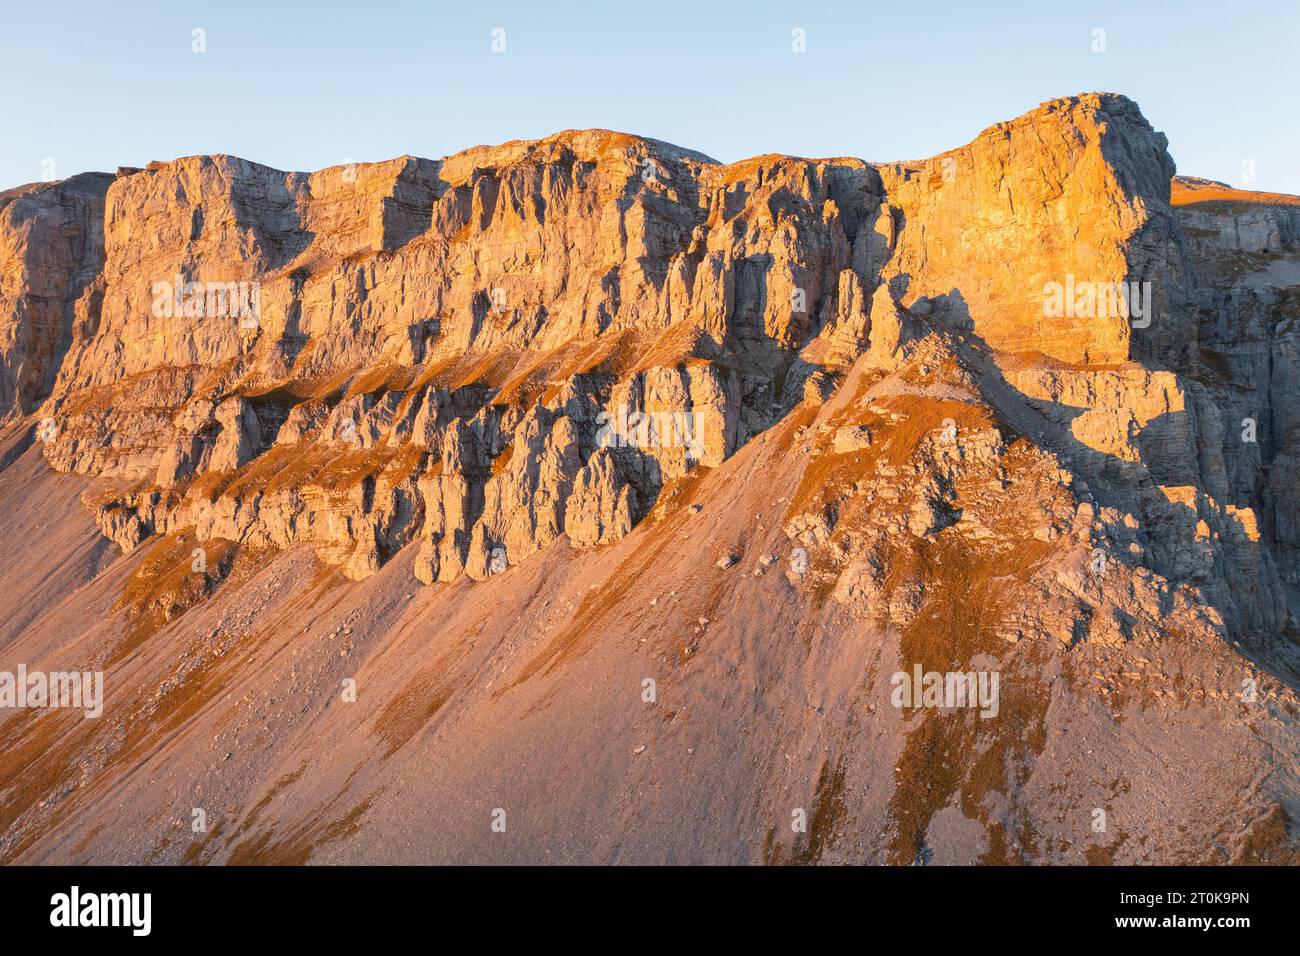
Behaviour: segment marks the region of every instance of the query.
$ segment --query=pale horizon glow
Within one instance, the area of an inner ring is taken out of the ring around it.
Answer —
[[[654,5],[405,2],[357,4],[184,3],[116,9],[105,3],[4,4],[0,70],[7,91],[5,136],[0,137],[0,190],[35,181],[201,154],[226,153],[289,171],[412,155],[436,159],[476,145],[537,138],[566,129],[605,128],[659,139],[730,162],[765,153],[855,157],[874,162],[921,159],[968,142],[982,130],[1059,96],[1102,90],[1131,96],[1155,128],[1166,133],[1179,172],[1261,191],[1300,193],[1300,128],[1286,105],[1300,86],[1299,5],[1179,3],[1082,3],[1069,7],[1015,0],[993,15],[982,5],[942,2],[919,6],[858,3],[662,3]],[[193,30],[205,30],[206,53],[192,52]],[[791,50],[795,29],[805,31],[806,53]],[[495,29],[505,30],[505,52],[492,52]],[[1105,52],[1093,52],[1097,29],[1105,31]]]

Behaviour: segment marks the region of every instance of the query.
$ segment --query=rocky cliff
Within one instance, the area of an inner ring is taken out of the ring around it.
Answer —
[[[197,591],[166,599],[164,635],[236,585],[242,560],[297,561],[305,549],[363,589],[414,575],[457,637],[428,666],[438,699],[478,694],[473,727],[505,692],[548,677],[601,627],[660,642],[660,665],[695,683],[699,712],[718,706],[704,685],[719,679],[792,706],[834,697],[842,733],[883,720],[871,700],[893,667],[964,668],[995,660],[1018,680],[992,739],[977,720],[931,716],[890,743],[796,730],[819,805],[822,830],[789,839],[775,825],[738,856],[779,862],[853,856],[849,834],[869,832],[872,859],[922,863],[942,844],[951,859],[1070,859],[1084,843],[1057,819],[1051,781],[1089,761],[1044,751],[1132,747],[1195,749],[1188,728],[1214,710],[1218,746],[1242,748],[1252,776],[1249,798],[1208,795],[1209,782],[1148,769],[1134,796],[1120,797],[1104,774],[1069,786],[1074,804],[1126,803],[1133,843],[1112,837],[1087,850],[1088,860],[1139,858],[1138,837],[1185,859],[1211,857],[1208,816],[1219,813],[1221,859],[1238,859],[1289,844],[1288,815],[1297,811],[1295,614],[1300,606],[1300,332],[1300,204],[1177,176],[1164,139],[1124,96],[1088,94],[1053,101],[928,161],[884,164],[768,155],[728,165],[664,143],[595,129],[471,150],[437,161],[412,158],[289,174],[229,156],[196,157],[0,193],[0,410],[13,434],[33,434],[49,467],[82,476],[83,507],[146,579],[146,554],[220,551]],[[442,703],[412,710],[380,623],[371,621],[372,667],[392,669],[385,758],[436,723]],[[2,853],[37,855],[33,834],[78,828],[36,799],[16,802]],[[752,769],[750,811],[726,810],[738,829],[790,813]],[[1201,807],[1175,816],[1189,837],[1137,808],[1159,790]],[[532,647],[468,663],[479,628]],[[157,601],[119,599],[117,627],[137,628]],[[90,734],[78,744],[110,763],[123,747]],[[771,648],[752,628],[775,628],[808,656]],[[848,630],[870,650],[827,649],[827,634]],[[882,776],[843,762],[868,751],[890,764]],[[570,594],[538,597],[560,560]],[[201,851],[214,860],[251,852],[243,841]],[[142,697],[129,722],[148,725],[159,703]],[[518,714],[534,715],[561,692],[551,685]],[[679,598],[707,579],[708,608]],[[863,793],[863,810],[845,810],[846,792]],[[1127,712],[1132,740],[1112,738]],[[599,840],[578,853],[609,857]]]

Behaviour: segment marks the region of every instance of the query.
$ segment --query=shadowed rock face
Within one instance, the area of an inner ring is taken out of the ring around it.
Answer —
[[[180,672],[212,690],[247,680],[272,699],[285,675],[251,665],[270,640],[302,661],[314,699],[350,673],[314,630],[318,620],[345,620],[368,681],[370,710],[310,704],[267,721],[284,739],[234,759],[240,786],[220,791],[232,826],[193,852],[199,859],[412,859],[397,820],[415,794],[483,777],[554,821],[584,814],[582,791],[625,824],[567,845],[571,859],[1069,861],[1245,859],[1291,852],[1286,820],[1300,811],[1295,766],[1296,610],[1300,599],[1299,376],[1300,222],[1295,201],[1176,178],[1165,140],[1123,96],[1091,93],[1050,102],[930,161],[887,164],[766,156],[728,165],[667,144],[606,131],[570,132],[456,154],[288,174],[229,156],[196,157],[0,193],[0,412],[10,423],[1,478],[67,483],[23,449],[34,427],[48,467],[81,476],[85,513],[61,519],[79,554],[91,546],[85,518],[126,553],[74,598],[106,615],[86,646],[128,686],[112,732],[72,729],[51,757],[34,757],[47,724],[9,725],[11,794],[0,858],[114,858],[86,821],[111,831],[96,784],[62,802],[14,782],[40,758],[57,781],[80,759],[113,773],[167,723]],[[1006,695],[999,718],[890,708],[890,673],[1000,670]],[[686,773],[646,810],[620,805],[630,731],[718,759],[716,798]],[[1195,727],[1212,717],[1214,746],[1236,751],[1259,784],[1243,799],[1209,766],[1180,774],[1130,756],[1132,739],[1157,752],[1196,753]],[[647,673],[673,686],[671,713],[640,731],[611,691],[563,704],[574,688],[639,686]],[[543,829],[512,849],[479,847],[474,816],[452,820],[437,859],[545,859]],[[61,656],[53,617],[13,611],[0,655]],[[198,734],[260,716],[201,691],[185,708]],[[446,778],[392,792],[394,764],[428,759]],[[567,768],[574,785],[543,790],[496,764]],[[720,833],[669,832],[693,799],[709,801]],[[127,856],[171,860],[180,849],[136,829]],[[1125,835],[1088,833],[1093,806],[1119,807]],[[470,749],[462,730],[513,725],[519,737]],[[199,752],[176,743],[183,779],[213,782]],[[1154,793],[1177,793],[1196,813],[1140,810]],[[171,574],[197,547],[215,556],[198,579]],[[339,757],[305,770],[315,738],[340,741]],[[389,822],[383,838],[355,830],[366,815]],[[1089,766],[1128,768],[1128,790]],[[791,805],[809,811],[810,829],[790,831]],[[427,620],[443,622],[436,642],[417,639]],[[734,695],[763,701],[745,718]]]
[[[91,172],[57,183],[21,187],[0,193],[0,362],[0,414],[6,421],[32,411],[48,394],[72,335],[94,320],[99,311],[99,278],[104,266],[104,194],[111,176]]]

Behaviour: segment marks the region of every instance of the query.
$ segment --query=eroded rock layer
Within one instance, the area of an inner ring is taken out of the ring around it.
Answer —
[[[1271,742],[1296,716],[1295,618],[1300,602],[1300,203],[1176,176],[1164,140],[1124,96],[1088,94],[1054,101],[926,162],[888,164],[766,156],[728,165],[664,143],[605,131],[572,132],[451,155],[287,174],[229,156],[196,157],[0,193],[0,416],[34,429],[49,466],[96,479],[83,496],[99,530],[128,553],[186,540],[224,555],[201,592],[241,565],[231,557],[307,549],[357,583],[381,575],[402,551],[420,583],[503,589],[511,571],[618,544],[645,573],[680,581],[664,554],[694,513],[725,501],[731,480],[755,529],[708,538],[702,574],[747,577],[749,590],[778,587],[803,609],[780,614],[889,636],[897,664],[970,667],[1005,654],[1025,673],[1156,706],[1179,678],[1179,646],[1240,694],[1241,677],[1260,695]],[[1001,800],[976,801],[956,777],[929,793],[892,792],[869,815],[877,859],[926,862],[950,810],[1004,833],[1032,782],[1008,756]],[[520,664],[511,687],[554,669],[591,625],[570,622],[559,633],[533,623],[552,650]],[[773,862],[831,857],[824,833],[788,844],[770,833],[760,855]],[[1256,789],[1252,814],[1295,811],[1294,769]],[[1056,728],[1044,698],[1012,697],[1019,721],[1004,737]],[[590,588],[617,607],[630,591],[621,570],[594,572]],[[945,753],[984,746],[971,725],[931,737]],[[986,842],[986,857],[1054,858],[1022,832],[1015,854]],[[822,763],[816,790],[843,785],[843,767]],[[770,501],[741,469],[770,468]],[[170,616],[202,598],[191,589],[166,605]],[[687,635],[674,651],[685,663],[704,638]],[[1127,675],[1155,675],[1138,690],[1116,691]],[[706,614],[693,633],[718,631]]]

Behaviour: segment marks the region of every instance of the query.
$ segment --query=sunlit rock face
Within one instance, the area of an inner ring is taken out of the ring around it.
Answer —
[[[1177,177],[1164,140],[1124,96],[1087,94],[1052,101],[930,161],[898,163],[764,156],[728,165],[661,142],[595,129],[423,158],[288,174],[229,156],[194,157],[7,191],[0,204],[0,659],[67,658],[105,668],[111,703],[99,723],[5,722],[0,774],[0,862],[1293,862],[1297,751],[1295,618],[1300,594],[1300,200]],[[973,712],[899,705],[892,677],[956,672],[998,677],[1002,697]],[[203,838],[176,840],[175,816],[201,797],[222,822]],[[510,807],[510,839],[481,839],[495,807]],[[816,825],[791,831],[792,806]]]
[[[1029,114],[987,130],[970,144],[920,163],[881,166],[890,205],[898,227],[898,248],[884,269],[884,276],[910,297],[953,298],[944,306],[961,316],[968,313],[979,334],[994,348],[1039,353],[1070,363],[1108,364],[1128,360],[1135,335],[1130,318],[1079,297],[1058,309],[1045,309],[1046,284],[1101,286],[1150,281],[1154,295],[1150,313],[1161,315],[1146,334],[1166,359],[1195,341],[1195,324],[1188,310],[1179,234],[1169,204],[1169,181],[1175,170],[1163,134],[1154,132],[1133,102],[1121,97],[1093,94],[1049,102]]]
[[[279,548],[305,543],[353,577],[369,576],[409,543],[420,580],[482,579],[560,540],[584,549],[615,542],[649,516],[665,489],[716,466],[801,407],[826,401],[849,375],[894,375],[922,341],[975,350],[997,372],[991,403],[1012,401],[1047,424],[1037,440],[1080,478],[1105,485],[1139,525],[1140,564],[1206,588],[1234,626],[1274,633],[1286,623],[1300,548],[1288,462],[1299,455],[1292,334],[1298,218],[1284,196],[1251,203],[1202,181],[1175,180],[1165,140],[1124,96],[1089,94],[1049,102],[929,161],[889,164],[767,156],[728,165],[664,143],[600,130],[472,149],[436,162],[413,158],[288,174],[229,156],[196,157],[11,191],[2,198],[5,328],[0,397],[6,415],[41,418],[46,459],[59,469],[118,481],[92,503],[103,531],[125,548],[173,530]]]

